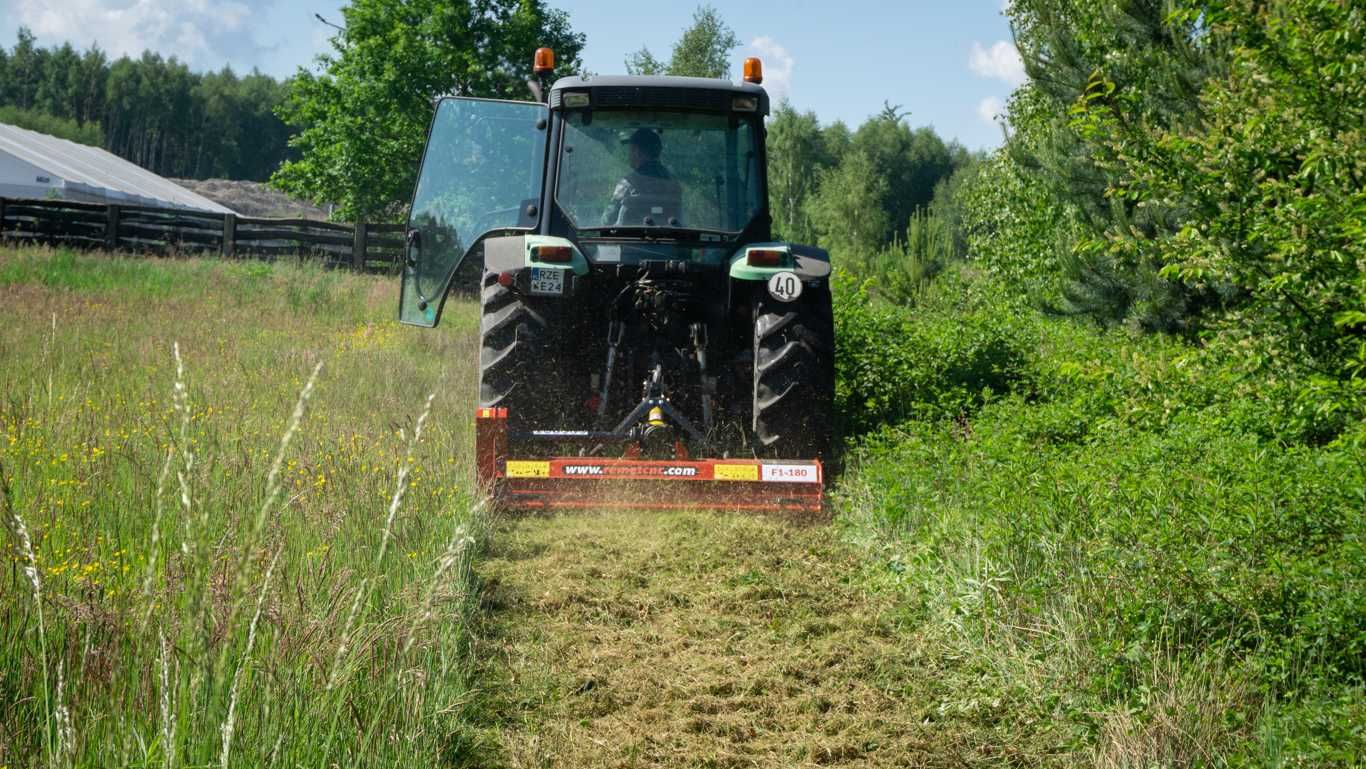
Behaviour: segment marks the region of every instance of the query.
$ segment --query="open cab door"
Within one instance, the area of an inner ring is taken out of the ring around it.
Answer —
[[[545,163],[548,110],[544,104],[450,97],[439,101],[430,130],[407,227],[405,259],[402,272],[399,320],[403,323],[431,328],[438,323],[452,278],[469,252],[489,233],[533,230],[538,222]]]

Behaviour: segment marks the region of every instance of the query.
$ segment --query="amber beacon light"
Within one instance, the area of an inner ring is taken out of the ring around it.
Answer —
[[[534,72],[539,75],[548,74],[554,70],[555,64],[555,58],[553,50],[547,47],[541,47],[536,50],[534,56]]]
[[[757,58],[752,57],[745,59],[743,67],[743,78],[745,82],[757,84],[762,84],[763,78],[763,69],[761,60]]]

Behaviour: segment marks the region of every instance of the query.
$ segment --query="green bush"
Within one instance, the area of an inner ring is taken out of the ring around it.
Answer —
[[[849,433],[856,434],[908,419],[962,418],[1021,383],[1026,364],[1027,330],[1011,320],[1012,314],[1004,310],[999,293],[982,282],[969,282],[955,272],[947,273],[912,315],[871,298],[867,283],[859,284],[844,275],[835,284],[837,405]]]
[[[1366,464],[1362,460],[1366,428],[1330,412],[1332,443],[1315,442],[1314,409],[1297,406],[1312,387],[1301,381],[1279,382],[1247,371],[1220,345],[1196,347],[1168,337],[1141,335],[1012,309],[1001,287],[957,267],[935,282],[911,313],[872,303],[846,284],[836,295],[841,336],[839,398],[860,438],[839,491],[846,523],[885,550],[917,620],[957,639],[959,653],[981,660],[992,686],[1023,693],[1015,706],[1049,711],[1063,701],[1093,746],[1127,717],[1150,725],[1170,716],[1152,678],[1161,670],[1219,670],[1202,686],[1238,692],[1215,700],[1213,730],[1229,741],[1216,753],[1231,762],[1351,765],[1366,747],[1353,723],[1366,714],[1359,697],[1366,677]],[[1051,669],[1045,680],[1033,669],[1041,660]]]
[[[1237,349],[1247,365],[1285,376],[1317,375],[1346,381],[1366,374],[1364,272],[1366,265],[1363,218],[1366,202],[1361,173],[1366,155],[1360,127],[1366,120],[1366,79],[1353,75],[1366,65],[1366,16],[1359,7],[1330,0],[1223,0],[1212,9],[1198,5],[1171,12],[1169,25],[1203,26],[1227,53],[1227,75],[1209,81],[1199,94],[1199,123],[1166,126],[1132,118],[1129,100],[1108,95],[1116,85],[1100,72],[1074,109],[1073,126],[1114,174],[1106,195],[1140,212],[1167,209],[1177,212],[1168,226],[1150,233],[1127,222],[1117,222],[1094,244],[1121,262],[1156,266],[1164,279],[1177,281],[1190,293],[1219,292],[1221,312],[1207,325],[1244,344]]]
[[[1366,482],[1361,456],[1347,450],[1280,449],[1251,435],[1227,432],[1217,414],[1184,416],[1165,430],[1141,431],[1121,427],[1091,434],[1084,418],[1057,404],[1032,405],[1015,396],[982,408],[967,430],[949,423],[912,423],[877,433],[856,454],[844,489],[863,525],[896,543],[928,618],[950,614],[981,638],[1014,634],[1016,644],[1039,641],[1010,628],[1031,628],[1076,638],[1080,646],[1071,685],[1082,687],[1098,708],[1134,707],[1148,672],[1171,656],[1189,661],[1215,659],[1243,671],[1260,700],[1297,702],[1310,691],[1350,692],[1366,681],[1366,557],[1362,511]],[[963,586],[985,580],[995,585],[980,604],[963,605]],[[1064,627],[1049,627],[1065,606],[1073,615]]]

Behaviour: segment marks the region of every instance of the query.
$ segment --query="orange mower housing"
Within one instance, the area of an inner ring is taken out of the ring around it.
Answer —
[[[481,408],[476,411],[476,463],[478,479],[498,506],[510,509],[527,510],[605,508],[658,509],[709,509],[800,513],[820,513],[823,508],[824,468],[819,460],[786,461],[749,459],[645,459],[634,455],[630,446],[622,457],[508,456],[507,408]]]

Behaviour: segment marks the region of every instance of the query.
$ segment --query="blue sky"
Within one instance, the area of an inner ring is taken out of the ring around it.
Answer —
[[[855,127],[887,101],[909,111],[912,125],[932,125],[940,134],[975,149],[999,146],[1002,131],[992,118],[1022,76],[1000,0],[949,2],[870,0],[772,2],[751,0],[715,5],[745,45],[735,53],[735,72],[747,54],[763,58],[771,94],[788,97],[799,109],[816,111],[824,123],[839,119]],[[339,23],[341,1],[325,0],[0,0],[0,42],[10,48],[20,24],[31,28],[43,45],[69,41],[81,48],[95,42],[111,54],[138,53],[145,48],[175,55],[197,69],[216,69],[228,63],[241,72],[255,67],[275,76],[287,76],[325,48],[329,30],[314,18],[315,12]],[[690,21],[695,3],[653,4],[612,0],[550,0],[550,4],[569,12],[572,27],[588,36],[583,62],[591,72],[621,73],[626,55],[644,45],[666,60],[673,42]]]

